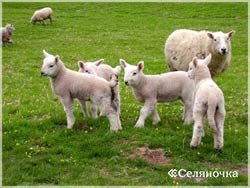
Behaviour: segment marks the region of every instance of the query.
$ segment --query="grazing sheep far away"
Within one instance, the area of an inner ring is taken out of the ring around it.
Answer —
[[[6,24],[6,25],[5,27],[1,27],[2,41],[3,44],[10,43],[12,43],[13,42],[11,38],[14,30],[15,30],[14,25],[10,24]]]
[[[231,31],[227,33],[220,32],[198,31],[189,30],[185,29],[182,29],[172,32],[166,41],[164,50],[169,69],[172,71],[178,70],[187,71],[190,63],[193,57],[197,57],[203,59],[210,53],[212,54],[212,58],[211,62],[208,67],[212,76],[214,76],[222,72],[227,69],[230,63],[231,59],[231,47],[230,38],[234,35],[235,31]]]
[[[168,102],[180,99],[184,104],[184,109],[183,118],[185,124],[190,124],[193,122],[192,113],[192,95],[194,87],[194,81],[189,78],[187,72],[181,71],[172,72],[156,75],[143,75],[144,61],[139,62],[136,66],[128,64],[124,59],[120,59],[120,63],[125,70],[124,79],[126,85],[130,85],[132,88],[135,96],[137,100],[144,103],[144,105],[140,112],[140,116],[135,126],[136,127],[143,127],[145,120],[148,115],[152,114],[153,120],[153,124],[157,124],[160,120],[156,107],[157,102]]]
[[[214,141],[214,146],[216,150],[221,150],[223,146],[223,138],[225,113],[224,96],[221,90],[211,78],[211,75],[209,71],[208,66],[211,61],[211,53],[204,59],[198,59],[195,56],[189,66],[188,74],[191,79],[194,79],[195,83],[194,97],[193,116],[194,120],[193,133],[191,144],[192,147],[196,147],[200,145],[202,137],[204,136],[204,119],[207,114],[208,122],[210,126],[213,133]]]
[[[43,49],[44,58],[42,67],[41,71],[41,75],[50,77],[52,88],[55,93],[59,98],[64,107],[66,113],[67,119],[67,128],[72,128],[75,122],[75,119],[73,113],[73,99],[76,98],[78,99],[83,109],[83,102],[89,100],[100,109],[103,115],[107,116],[110,122],[110,129],[116,131],[117,131],[122,129],[119,116],[117,109],[113,100],[115,96],[113,89],[117,84],[117,80],[115,76],[108,82],[104,79],[96,76],[95,75],[85,74],[70,70],[66,68],[58,55],[56,56],[49,54]]]
[[[52,14],[53,12],[51,8],[47,7],[45,8],[41,8],[43,9],[36,10],[31,18],[31,23],[34,24],[37,22],[43,22],[44,25],[44,20],[48,19],[50,20],[50,24],[52,24]]]
[[[101,59],[94,62],[87,62],[79,61],[78,64],[79,68],[79,72],[91,74],[101,77],[108,81],[115,75],[118,77],[119,74],[121,70],[121,66],[117,66],[114,68],[106,64],[104,64],[104,59]],[[120,115],[120,98],[119,87],[119,83],[114,87],[115,97],[114,101],[117,107],[117,110]],[[92,103],[91,108],[91,110],[93,118],[97,118],[97,108]],[[88,114],[87,110],[87,106],[86,109],[86,114]]]

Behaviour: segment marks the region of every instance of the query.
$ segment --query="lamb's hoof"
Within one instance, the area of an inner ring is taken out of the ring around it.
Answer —
[[[190,125],[194,123],[194,121],[192,120],[184,120],[184,125]]]
[[[216,153],[222,153],[222,148],[215,148]]]
[[[161,120],[156,120],[158,121],[153,121],[153,123],[151,124],[155,125],[161,122],[159,121]]]
[[[142,124],[137,124],[136,123],[135,128],[143,128],[145,126]]]
[[[113,132],[119,132],[120,129],[118,128],[111,128],[110,131]]]
[[[72,129],[73,127],[73,125],[69,125],[68,124],[67,129]]]

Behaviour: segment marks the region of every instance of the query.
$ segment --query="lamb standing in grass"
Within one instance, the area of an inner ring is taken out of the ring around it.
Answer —
[[[44,25],[44,20],[48,19],[50,20],[50,24],[52,24],[52,14],[53,12],[51,8],[49,7],[45,7],[47,8],[41,8],[43,9],[36,10],[31,18],[31,23],[34,24],[37,22],[43,22]]]
[[[144,61],[139,62],[136,66],[128,64],[125,60],[120,59],[120,63],[125,70],[124,80],[126,85],[130,85],[133,89],[135,96],[140,102],[144,102],[144,105],[140,112],[140,116],[135,126],[136,127],[143,127],[145,120],[148,115],[152,114],[153,120],[153,124],[157,124],[160,120],[156,107],[157,102],[168,102],[180,99],[183,101],[185,107],[183,115],[184,123],[186,124],[190,124],[193,122],[192,113],[192,95],[194,87],[194,81],[188,78],[188,73],[183,71],[171,72],[167,73],[158,75],[143,75]]]
[[[120,66],[117,66],[114,68],[106,64],[102,64],[104,63],[104,59],[100,59],[100,60],[93,62],[87,62],[79,61],[78,64],[79,68],[79,72],[91,74],[101,77],[108,81],[112,78],[113,74],[114,75],[118,76],[120,72],[121,68]],[[120,101],[119,86],[119,82],[114,88],[115,97],[114,101],[117,107],[117,110],[120,115]],[[96,106],[92,105],[91,106],[91,110],[93,118],[97,118],[97,110]],[[85,106],[86,110],[86,114],[88,114],[87,109]]]
[[[3,44],[10,43],[12,43],[13,42],[11,38],[14,30],[15,30],[14,25],[10,24],[6,24],[6,25],[5,27],[1,27],[2,41]]]
[[[223,140],[224,124],[225,114],[224,97],[223,93],[213,80],[211,79],[211,75],[209,71],[208,66],[211,61],[211,53],[204,60],[198,59],[195,57],[192,61],[189,66],[188,74],[190,78],[195,80],[194,102],[193,113],[194,121],[195,121],[193,129],[193,135],[191,143],[191,147],[196,147],[200,145],[201,139],[204,134],[204,118],[207,114],[208,121],[213,133],[214,141],[214,146],[216,150],[221,150],[223,146]]]
[[[210,52],[212,55],[212,59],[209,65],[209,69],[212,76],[214,76],[227,69],[230,63],[231,59],[231,46],[230,39],[235,32],[233,31],[227,33],[219,32],[200,31],[196,31],[184,29],[180,29],[175,31],[170,35],[166,41],[165,46],[165,50],[164,50],[166,58],[170,71],[180,70],[187,71],[189,64],[194,56],[196,56],[201,59],[204,59]]]
[[[72,128],[74,124],[75,120],[73,113],[73,99],[76,98],[80,101],[81,105],[83,101],[90,100],[94,104],[98,106],[103,114],[107,116],[110,122],[110,129],[116,131],[121,130],[121,125],[118,112],[117,113],[116,107],[113,101],[114,96],[112,90],[117,84],[116,78],[114,76],[110,82],[105,80],[94,75],[84,74],[70,70],[65,67],[63,63],[58,56],[54,56],[49,54],[43,49],[44,59],[41,74],[44,76],[49,76],[51,81],[52,88],[55,93],[59,98],[64,107],[67,117],[67,128]]]

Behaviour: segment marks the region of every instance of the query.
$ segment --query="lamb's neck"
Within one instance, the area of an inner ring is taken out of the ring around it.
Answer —
[[[136,85],[132,86],[135,88],[133,89],[139,89],[145,86],[145,84],[147,79],[145,75],[143,74],[142,73],[139,81]]]
[[[211,75],[209,71],[209,69],[204,69],[200,68],[202,69],[196,71],[195,76],[195,82],[196,84],[200,82],[202,80],[207,79],[211,79]]]
[[[57,82],[61,80],[61,79],[65,74],[67,70],[67,68],[62,64],[61,64],[57,73],[54,77],[51,77],[51,82],[53,86],[56,82]]]

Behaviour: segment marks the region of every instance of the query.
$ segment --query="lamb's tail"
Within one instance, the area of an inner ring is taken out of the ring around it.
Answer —
[[[115,100],[118,96],[115,95],[118,95],[117,92],[116,93],[114,89],[118,84],[118,79],[117,75],[113,74],[110,81],[109,80],[109,85],[111,89],[111,104],[112,106],[115,110],[116,112],[118,108],[116,103]]]
[[[209,104],[208,102],[207,116],[208,122],[213,133],[216,133],[217,132],[217,128],[215,118],[215,114],[218,107],[219,106],[215,103],[211,102]]]

